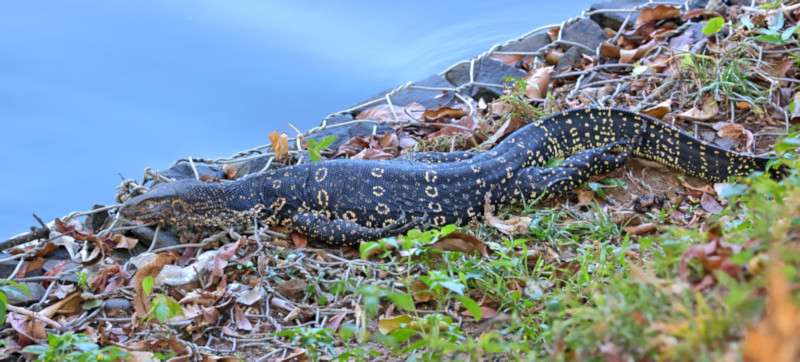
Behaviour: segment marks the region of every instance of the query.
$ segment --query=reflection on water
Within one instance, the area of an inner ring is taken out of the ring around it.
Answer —
[[[539,26],[559,22],[576,15],[590,4],[583,1],[504,3],[470,1],[340,2],[335,3],[262,1],[212,2],[177,1],[113,2],[93,1],[54,3],[45,8],[26,2],[2,2],[0,11],[0,89],[0,162],[5,168],[0,179],[0,239],[22,231],[33,224],[32,211],[49,221],[74,210],[86,210],[94,203],[111,203],[120,176],[138,178],[146,166],[165,170],[175,159],[188,157],[222,157],[266,142],[266,135],[275,130],[291,132],[286,126],[289,122],[300,129],[310,128],[326,115],[363,100],[380,91],[438,73],[459,60],[466,59]]]

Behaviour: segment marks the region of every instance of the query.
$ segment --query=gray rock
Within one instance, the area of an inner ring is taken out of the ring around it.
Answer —
[[[98,212],[88,215],[86,220],[85,225],[95,231],[101,230],[109,216],[108,211],[101,211],[103,212]],[[94,210],[105,206],[96,204],[92,206],[92,210]]]
[[[555,73],[558,73],[563,70],[570,70],[575,65],[580,63],[581,57],[581,53],[576,47],[572,47],[566,51],[559,60],[554,70]]]
[[[482,83],[504,85],[506,82],[505,78],[509,77],[522,78],[526,73],[525,71],[502,63],[498,61],[486,58],[483,58],[474,64],[474,81]],[[482,98],[486,101],[490,101],[495,99],[502,95],[502,88],[479,85],[471,85],[463,92],[476,100]],[[456,86],[460,86],[469,82],[470,78],[470,63],[462,63],[450,70],[444,77],[451,83]]]
[[[107,311],[115,311],[119,312],[126,311],[132,309],[132,304],[128,299],[122,298],[111,298],[106,300],[102,304],[102,308]]]
[[[446,92],[442,97],[435,97],[443,93],[439,91],[408,88],[392,96],[391,99],[393,105],[404,106],[414,102],[421,104],[427,109],[438,109],[448,105],[455,100],[453,92]],[[449,88],[453,86],[441,76],[437,75],[432,75],[427,78],[413,83],[414,85],[426,87],[439,88]],[[392,89],[383,91],[363,102],[357,103],[354,107],[369,101],[377,99],[384,98]]]
[[[590,19],[585,18],[565,27],[562,35],[560,39],[581,44],[593,50],[591,52],[581,47],[579,49],[582,53],[593,54],[601,42],[608,40],[608,38],[603,28],[594,21]],[[571,47],[567,45],[564,45],[564,49]]]
[[[499,47],[497,51],[508,52],[536,52],[551,42],[548,34],[543,31],[520,40],[512,42],[506,45]]]
[[[18,284],[25,286],[30,294],[30,295],[14,287],[10,287],[18,292],[12,292],[6,291],[6,295],[8,300],[8,304],[17,306],[21,306],[36,302],[37,302],[43,298],[45,292],[45,288],[40,283],[32,282],[23,282]]]
[[[188,179],[195,179],[195,175],[191,165],[187,162],[181,162],[160,173],[163,175],[177,180]],[[222,171],[218,168],[209,166],[195,162],[195,166],[199,176],[209,175],[215,178],[224,178]]]

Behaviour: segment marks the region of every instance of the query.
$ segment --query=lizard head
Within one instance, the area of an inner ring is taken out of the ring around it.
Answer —
[[[254,215],[261,213],[265,213],[270,210],[259,202],[258,196],[244,195],[236,191],[242,188],[231,187],[231,183],[204,182],[196,180],[180,180],[174,182],[158,184],[147,193],[132,198],[122,205],[119,212],[122,218],[146,222],[156,222],[170,225],[192,227],[228,226],[240,224],[252,223]]]

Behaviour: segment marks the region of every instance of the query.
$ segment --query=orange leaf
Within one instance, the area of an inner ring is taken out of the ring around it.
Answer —
[[[637,18],[635,22],[635,26],[652,21],[674,18],[679,17],[681,14],[680,7],[670,6],[664,5],[660,5],[653,8],[644,8],[640,13]]]
[[[272,149],[276,154],[276,158],[279,159],[283,157],[289,150],[288,140],[288,136],[285,134],[279,133],[279,130],[269,134],[268,136],[271,142]]]
[[[533,99],[541,99],[546,93],[550,79],[550,75],[555,67],[550,66],[536,69],[527,73],[523,78],[526,80],[526,97]]]

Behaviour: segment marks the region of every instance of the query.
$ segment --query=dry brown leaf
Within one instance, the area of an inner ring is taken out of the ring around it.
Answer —
[[[793,301],[791,288],[784,274],[784,265],[779,262],[771,262],[767,276],[767,304],[765,310],[765,317],[754,327],[748,328],[745,333],[742,351],[745,361],[798,361],[797,352],[800,348],[800,309]],[[780,260],[780,255],[773,255],[769,258],[776,261]]]
[[[515,117],[509,117],[494,133],[489,139],[492,143],[497,143],[520,128],[526,125],[527,123],[524,119]]]
[[[131,250],[138,244],[138,239],[134,238],[126,237],[120,234],[115,234],[111,239],[116,242],[115,249],[124,249]]]
[[[271,142],[271,146],[273,150],[276,154],[276,159],[281,159],[289,150],[288,135],[276,131],[268,135]]]
[[[151,261],[144,264],[141,268],[137,270],[132,280],[132,285],[135,292],[133,303],[136,318],[143,318],[149,310],[150,306],[150,297],[143,291],[142,282],[145,277],[149,276],[153,278],[156,278],[165,264],[173,264],[179,259],[175,254],[167,252],[157,254]]]
[[[635,23],[635,27],[648,22],[679,17],[681,14],[680,7],[670,6],[664,5],[660,5],[653,8],[644,8],[637,17]]]
[[[404,106],[393,105],[396,114],[400,121],[414,122],[418,120],[422,114],[426,111],[425,107],[418,103],[414,102]],[[394,114],[392,112],[392,108],[387,104],[383,104],[371,107],[359,113],[355,118],[358,120],[364,119],[385,120],[395,120]]]
[[[293,299],[297,299],[301,298],[304,293],[304,290],[307,285],[306,281],[302,279],[293,279],[284,282],[277,286],[275,289],[279,294],[287,298]]]
[[[244,239],[240,237],[236,243],[223,245],[224,246],[220,247],[214,258],[212,270],[212,276],[222,276],[224,273],[224,269],[227,265],[229,260],[236,252]]]
[[[430,291],[427,284],[421,281],[413,281],[410,288],[413,299],[418,302],[426,302],[435,299],[435,295]]]
[[[236,326],[240,329],[249,331],[253,329],[252,325],[241,308],[238,303],[234,303],[234,319]]]
[[[426,122],[437,122],[442,120],[446,118],[455,119],[459,119],[467,115],[467,112],[464,110],[455,108],[447,107],[443,107],[436,110],[428,110],[424,112],[422,116],[422,120]]]
[[[525,55],[514,55],[498,54],[494,54],[490,56],[490,59],[496,60],[502,63],[513,66],[520,60],[525,57],[523,56]]]
[[[528,230],[532,222],[532,218],[519,216],[509,218],[508,220],[501,220],[492,214],[493,208],[490,203],[491,192],[487,192],[485,196],[484,211],[484,217],[487,224],[495,228],[499,231],[507,235],[511,236],[526,233]]]
[[[684,112],[677,114],[678,117],[702,121],[711,119],[718,115],[719,110],[717,102],[711,98],[707,98],[704,103]]]
[[[578,205],[584,205],[591,204],[593,201],[595,197],[595,192],[589,189],[583,190],[582,189],[577,191],[578,201]]]
[[[646,114],[657,119],[662,120],[665,115],[670,112],[671,108],[672,100],[668,99],[662,102],[657,105],[642,111],[642,113]]]
[[[481,319],[485,319],[497,317],[499,314],[496,310],[486,306],[480,306],[481,311],[482,311],[481,315]],[[466,310],[462,311],[461,315],[467,316],[474,317],[470,311],[465,309]]]
[[[621,49],[620,52],[619,63],[632,63],[640,59],[645,56],[648,52],[656,46],[656,40],[652,40],[645,44],[635,49]]]
[[[654,224],[650,223],[643,223],[643,224],[632,226],[628,226],[624,228],[625,232],[631,235],[636,235],[654,231],[656,230],[656,226]]]
[[[707,230],[708,243],[701,245],[695,245],[686,250],[681,258],[678,271],[681,280],[691,285],[694,290],[702,290],[712,286],[716,283],[716,279],[712,273],[719,271],[723,272],[735,278],[739,277],[743,270],[743,266],[736,265],[730,260],[731,256],[741,251],[743,247],[742,245],[730,244],[724,242],[720,240],[720,234],[721,230],[719,225],[714,225]],[[702,277],[699,281],[690,279],[690,274],[688,266],[691,259],[697,259],[703,267],[703,273]]]
[[[715,198],[715,197],[707,193],[703,193],[701,200],[701,204],[702,208],[711,214],[717,214],[724,211],[724,207],[721,206],[719,202]]]
[[[727,139],[737,140],[745,135],[744,132],[744,127],[740,124],[722,122],[718,122],[713,125],[714,129],[718,131],[717,134],[720,137],[729,138]]]
[[[342,312],[342,313],[336,316],[331,319],[325,324],[324,328],[328,328],[334,331],[334,333],[338,332],[340,326],[342,321],[343,321],[347,314],[347,312]]]
[[[351,159],[374,160],[387,160],[395,158],[395,156],[382,150],[374,148],[368,148],[363,150],[351,157]]]
[[[48,318],[52,318],[65,306],[70,303],[74,300],[79,300],[78,298],[81,294],[81,292],[75,292],[62,299],[57,301],[51,305],[44,309],[39,312],[39,314],[44,316]]]
[[[397,317],[383,319],[378,322],[378,329],[382,335],[387,335],[398,329],[403,328],[411,328],[411,323],[414,319],[413,317],[406,315],[402,315]]]
[[[526,97],[533,99],[540,99],[547,93],[547,89],[550,79],[550,75],[555,67],[549,66],[540,68],[530,71],[522,78],[526,80]]]
[[[620,56],[620,51],[621,51],[620,47],[609,43],[606,41],[602,41],[600,48],[600,55],[606,57],[610,59],[618,59]]]
[[[701,17],[711,18],[716,17],[723,17],[717,12],[709,9],[701,8],[699,9],[693,9],[686,12],[681,16],[681,20],[685,22],[690,19]]]
[[[451,136],[454,134],[460,134],[465,137],[471,136],[477,124],[472,116],[467,116],[462,118],[458,121],[452,124],[456,126],[446,126],[438,131],[431,133],[424,138],[426,139],[430,139],[441,136]]]
[[[472,235],[461,232],[455,231],[441,238],[437,241],[429,245],[427,248],[444,251],[453,251],[471,254],[474,251],[478,251],[481,255],[485,257],[489,255],[489,249],[484,242]]]
[[[294,244],[295,248],[299,249],[306,248],[307,246],[308,240],[306,236],[298,233],[294,231],[291,235],[292,240]]]

